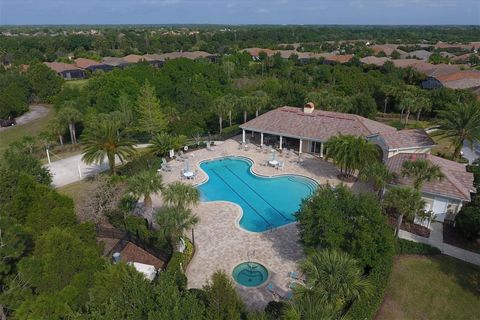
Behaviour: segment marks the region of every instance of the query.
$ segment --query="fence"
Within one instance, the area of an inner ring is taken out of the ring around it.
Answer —
[[[142,239],[138,234],[133,234],[130,232],[126,232],[113,228],[109,228],[98,226],[97,225],[96,230],[97,237],[106,238],[117,239],[119,240],[115,245],[105,256],[111,257],[113,253],[120,252],[125,248],[128,243],[132,243],[141,248],[150,254],[159,259],[165,262],[168,262],[170,258],[170,254],[166,254],[166,253],[153,247],[151,243]]]

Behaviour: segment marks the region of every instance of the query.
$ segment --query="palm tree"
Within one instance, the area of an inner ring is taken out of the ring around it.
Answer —
[[[421,191],[422,187],[425,182],[429,182],[435,180],[440,180],[444,178],[444,175],[441,171],[440,166],[431,164],[429,161],[422,159],[418,159],[413,161],[405,161],[402,166],[402,171],[401,173],[402,177],[407,177],[413,179],[413,186],[417,191]]]
[[[352,178],[356,170],[360,170],[369,164],[376,162],[378,162],[379,156],[379,151],[377,146],[369,142],[365,138],[349,135],[338,135],[340,136],[331,137],[325,144],[326,150],[326,158],[329,159],[331,158],[336,166],[340,168],[341,177],[346,178]]]
[[[144,198],[145,212],[149,217],[150,223],[152,220],[151,214],[153,209],[151,195],[159,192],[163,188],[161,176],[157,174],[157,172],[150,170],[146,170],[148,171],[143,171],[133,176],[128,179],[128,191],[136,197],[138,198],[142,197]]]
[[[236,96],[232,94],[227,94],[224,98],[226,107],[225,107],[229,120],[229,126],[232,126],[232,113],[236,110],[238,105],[239,105],[239,98]]]
[[[300,268],[303,272],[306,278],[306,284],[305,289],[301,288],[298,292],[300,296],[304,294],[314,294],[321,298],[321,301],[336,307],[338,310],[342,308],[349,302],[369,294],[371,286],[368,280],[363,277],[363,271],[356,260],[344,252],[335,250],[325,249],[316,251],[300,263]]]
[[[174,247],[178,242],[185,231],[190,229],[198,223],[198,217],[192,214],[191,210],[185,208],[179,207],[168,207],[160,211],[156,215],[156,221],[161,231],[170,241],[171,246]]]
[[[200,200],[200,194],[198,189],[188,184],[177,181],[168,185],[162,192],[163,198],[167,204],[174,207],[179,208],[185,209],[193,205],[197,205]]]
[[[261,90],[257,90],[252,93],[252,95],[255,99],[254,107],[255,109],[255,114],[257,118],[258,116],[260,111],[266,107],[268,105],[269,97],[265,92]]]
[[[240,107],[243,112],[244,122],[245,124],[247,121],[247,117],[249,112],[251,112],[256,108],[254,108],[256,100],[254,97],[250,96],[243,96],[240,98],[239,105]]]
[[[398,88],[395,86],[390,85],[386,85],[383,87],[384,97],[384,106],[383,113],[385,116],[387,108],[389,102],[391,98],[395,97],[398,93]]]
[[[68,126],[70,133],[71,142],[73,143],[77,143],[75,125],[78,122],[82,119],[82,115],[79,110],[75,108],[73,102],[68,102],[65,107],[62,108],[59,113],[58,116],[61,121],[68,124]]]
[[[83,144],[84,144],[82,160],[89,164],[96,163],[100,163],[107,157],[111,174],[115,174],[115,157],[118,157],[122,161],[128,157],[132,156],[136,153],[133,140],[125,136],[123,131],[119,131],[118,124],[115,122],[110,120],[106,120],[99,123],[95,126],[88,127],[83,134]]]
[[[212,107],[212,111],[218,116],[219,122],[219,132],[222,133],[223,127],[223,120],[224,116],[228,113],[228,110],[229,106],[224,97],[219,98],[215,99]]]
[[[400,104],[401,112],[401,121],[403,116],[404,111],[406,111],[405,120],[405,124],[408,124],[408,121],[410,113],[416,111],[418,107],[419,103],[419,100],[417,96],[418,94],[418,89],[414,89],[414,87],[410,87],[402,93]]]
[[[394,179],[396,175],[392,172],[382,163],[378,162],[374,162],[366,166],[360,170],[359,175],[359,179],[363,181],[371,182],[374,186],[374,190],[377,191],[379,199],[382,199],[384,189],[388,183]]]
[[[420,120],[420,116],[422,111],[430,111],[432,108],[432,101],[424,94],[418,98],[417,115],[416,120],[418,121]]]
[[[64,144],[63,137],[64,133],[65,135],[66,127],[65,125],[58,116],[49,123],[49,129],[50,133],[56,137],[58,137],[60,145],[64,146],[62,145]]]
[[[162,132],[163,133],[158,133],[149,141],[149,145],[148,150],[153,154],[162,156],[168,153],[171,149],[175,150],[185,145],[188,139],[183,135],[177,136],[170,135],[166,133]]]
[[[476,141],[480,141],[480,106],[477,104],[471,103],[473,104],[458,104],[450,105],[446,110],[438,111],[438,119],[436,123],[439,126],[433,134],[442,138],[451,139],[454,149],[453,158],[458,159],[460,155],[460,152],[466,140],[473,148],[473,143]]]
[[[384,199],[383,204],[385,208],[394,210],[397,217],[397,222],[394,236],[398,238],[400,228],[404,217],[408,219],[413,219],[415,215],[421,212],[425,206],[425,202],[422,200],[420,192],[416,190],[409,187],[392,187],[387,193]]]

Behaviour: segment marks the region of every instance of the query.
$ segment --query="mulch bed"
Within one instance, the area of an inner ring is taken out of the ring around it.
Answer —
[[[443,239],[445,243],[464,249],[470,251],[477,253],[480,253],[480,240],[475,241],[467,239],[455,229],[452,225],[444,224],[443,231]]]
[[[354,176],[347,176],[339,174],[338,173],[337,177],[339,180],[350,183],[352,182],[356,182],[357,180],[358,179]]]
[[[423,226],[409,222],[404,219],[403,219],[401,227],[401,229],[412,233],[416,235],[424,237],[429,238],[430,234],[430,229],[427,228]],[[395,216],[389,215],[388,218],[388,223],[395,228],[396,226],[397,220]]]

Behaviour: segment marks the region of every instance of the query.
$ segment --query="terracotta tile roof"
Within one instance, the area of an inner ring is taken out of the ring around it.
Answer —
[[[285,106],[270,111],[255,118],[240,126],[242,128],[248,130],[259,131],[293,137],[297,137],[321,141],[326,141],[331,137],[341,134],[348,135],[366,136],[381,132],[394,131],[397,129],[357,115],[343,113],[315,110],[311,113],[304,113],[302,109],[295,107]]]
[[[139,55],[131,54],[121,58],[125,61],[129,63],[137,63],[143,60],[144,59],[143,56]]]
[[[462,70],[452,73],[443,74],[435,77],[438,80],[446,87],[454,89],[464,89],[475,88],[480,86],[480,71],[474,70]]]
[[[416,59],[394,59],[392,61],[395,66],[396,67],[400,68],[413,67],[417,64],[423,61]]]
[[[426,50],[414,50],[416,51],[406,52],[402,53],[401,56],[403,58],[409,57],[414,58],[425,60],[428,60],[432,53]]]
[[[90,59],[82,58],[78,58],[76,59],[75,60],[75,65],[80,68],[84,69],[89,67],[98,65],[102,65],[102,63]]]
[[[121,66],[123,66],[129,64],[129,63],[121,58],[115,57],[104,57],[102,60],[102,62],[108,65],[116,67]]]
[[[63,63],[59,62],[44,62],[44,64],[56,72],[59,73],[66,71],[77,70],[83,70],[79,68],[72,64]]]
[[[370,47],[374,52],[378,54],[378,53],[383,52],[388,56],[390,56],[393,52],[395,50],[401,54],[405,53],[406,52],[399,49],[398,48],[399,45],[395,44],[384,44],[382,45],[374,45]]]
[[[470,193],[475,191],[473,184],[473,174],[466,171],[465,165],[429,154],[419,153],[415,154],[409,153],[401,153],[403,154],[398,154],[388,159],[386,164],[391,171],[397,173],[398,176],[394,183],[398,185],[412,185],[410,179],[401,177],[402,166],[405,161],[411,161],[417,159],[425,159],[431,163],[439,166],[441,171],[445,176],[441,181],[437,180],[425,183],[422,190],[423,192],[468,201],[472,200]]]
[[[121,252],[121,261],[126,262],[137,262],[145,264],[153,265],[157,270],[163,268],[165,266],[165,262],[159,259],[133,243],[129,242]]]
[[[274,55],[275,51],[270,49],[262,48],[246,48],[240,51],[245,52],[246,52],[250,54],[250,55],[254,57],[258,57],[260,54],[260,52],[264,52],[268,55],[266,56],[270,56]]]
[[[370,56],[366,56],[368,57],[361,58],[360,61],[361,62],[365,64],[380,66],[382,66],[384,65],[386,61],[390,61],[390,59],[386,57],[380,57]]]
[[[408,130],[390,131],[381,133],[380,135],[390,149],[398,149],[418,147],[431,147],[435,145],[435,143],[426,132],[422,129],[406,129]]]
[[[350,54],[348,55],[335,55],[331,54],[325,57],[325,61],[331,62],[346,63],[350,61],[353,57],[354,56]]]

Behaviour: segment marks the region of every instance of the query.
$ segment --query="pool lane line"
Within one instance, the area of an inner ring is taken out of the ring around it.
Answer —
[[[275,226],[272,224],[249,203],[249,202],[236,191],[214,170],[216,169],[211,168],[212,172],[216,175],[240,198],[255,212],[265,221],[267,225],[267,229],[265,231],[270,229]]]
[[[288,218],[285,216],[276,208],[268,201],[256,191],[247,183],[240,177],[227,166],[223,166],[228,170],[234,175],[244,184],[250,189],[259,197],[272,208],[281,216],[287,221],[293,221],[292,219]]]

